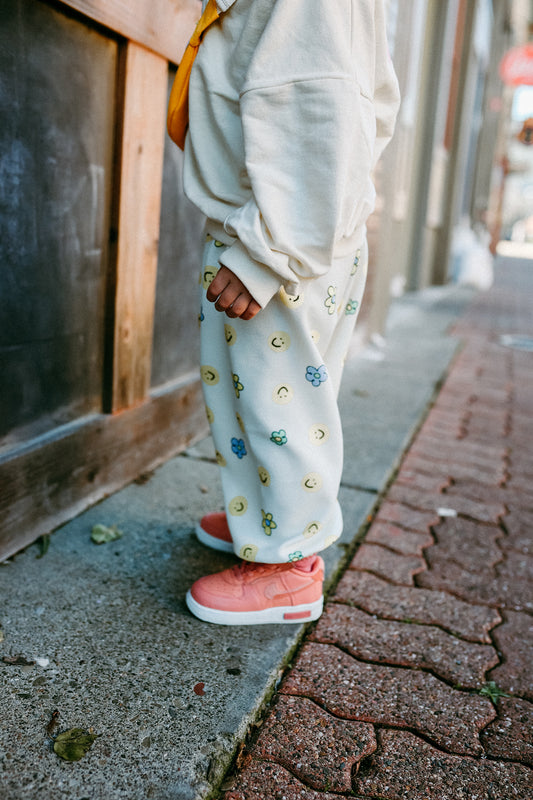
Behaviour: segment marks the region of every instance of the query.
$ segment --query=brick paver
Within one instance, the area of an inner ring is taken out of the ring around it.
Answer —
[[[479,731],[493,719],[496,711],[488,699],[465,692],[456,691],[426,672],[392,667],[361,662],[333,646],[311,643],[304,646],[297,661],[283,683],[280,691],[287,694],[309,697],[337,717],[417,730],[439,746],[457,753],[481,754],[482,750],[478,735]]]
[[[355,791],[366,797],[396,800],[466,800],[511,800],[518,798],[525,800],[531,797],[531,780],[533,773],[525,766],[496,761],[479,760],[446,754],[410,733],[387,730],[380,735],[380,749],[372,759],[368,770],[356,777],[354,784]]]
[[[326,609],[310,639],[316,642],[335,644],[355,657],[366,661],[425,669],[454,685],[458,685],[464,688],[478,688],[484,683],[487,671],[499,663],[498,653],[492,646],[466,642],[445,632],[436,626],[421,625],[411,622],[397,622],[380,619],[354,608],[332,603]]]
[[[366,537],[365,542],[372,544],[376,544],[384,546],[402,555],[409,555],[422,556],[424,548],[433,544],[433,536],[429,533],[420,533],[416,531],[409,531],[402,528],[391,523],[386,522],[380,523],[375,521]]]
[[[528,299],[533,295],[533,264],[508,261],[493,290],[479,295],[454,329],[464,343],[441,390],[351,562],[280,685],[276,701],[242,758],[224,800],[329,800],[343,796],[369,800],[527,800],[533,797],[533,536],[533,355],[500,345],[499,335],[514,331],[533,337],[533,317]]]
[[[500,697],[497,702],[498,718],[488,725],[481,734],[482,742],[485,750],[491,757],[510,759],[524,763],[533,767],[533,705],[523,700],[507,697]]]
[[[395,583],[407,585],[414,585],[414,576],[427,569],[425,560],[420,556],[399,554],[377,545],[363,544],[358,550],[351,564],[351,568],[368,571],[384,577]]]
[[[498,611],[488,607],[467,603],[446,592],[429,590],[416,587],[411,588],[395,586],[382,579],[368,573],[348,570],[339,582],[333,600],[356,606],[370,613],[385,619],[415,622],[421,624],[437,625],[449,632],[470,641],[490,643],[489,631],[502,620]]]
[[[297,697],[281,696],[262,729],[255,748],[255,755],[263,759],[276,761],[288,769],[300,779],[315,789],[350,793],[353,768],[365,757],[373,753],[377,746],[374,727],[370,724],[341,719],[333,716],[308,699]]]
[[[503,656],[502,663],[494,669],[490,675],[490,679],[495,681],[504,691],[533,701],[533,617],[529,614],[506,611],[504,615],[504,621],[493,633],[495,644]]]

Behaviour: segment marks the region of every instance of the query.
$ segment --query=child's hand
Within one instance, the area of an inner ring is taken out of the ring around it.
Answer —
[[[228,317],[250,320],[261,310],[261,306],[257,303],[240,279],[227,267],[221,266],[216,276],[207,290],[207,299],[215,304],[217,311],[225,312]]]

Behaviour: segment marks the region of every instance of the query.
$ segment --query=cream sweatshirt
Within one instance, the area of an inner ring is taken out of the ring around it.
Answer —
[[[184,186],[187,196],[209,218],[208,230],[229,246],[221,261],[239,277],[263,308],[283,284],[289,294],[296,294],[301,283],[326,273],[334,258],[354,253],[364,237],[365,223],[374,206],[375,192],[370,175],[392,133],[399,103],[398,85],[388,53],[385,29],[384,0],[217,0],[222,16],[206,33],[191,74],[189,104],[190,125],[185,148]]]

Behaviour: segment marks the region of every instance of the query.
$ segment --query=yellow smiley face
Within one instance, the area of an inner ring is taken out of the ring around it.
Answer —
[[[290,346],[290,338],[289,334],[283,331],[276,331],[270,336],[269,341],[269,345],[271,349],[275,352],[283,352],[287,350]]]
[[[218,272],[218,268],[214,266],[206,266],[203,273],[202,278],[202,285],[205,290],[207,290],[212,282],[216,276]]]
[[[215,418],[214,415],[213,411],[207,406],[205,408],[207,420],[210,425],[213,424]]]
[[[237,336],[236,330],[233,326],[229,324],[225,324],[224,327],[225,335],[225,339],[228,346],[232,346],[236,342]]]
[[[294,396],[294,392],[292,388],[289,384],[284,383],[276,386],[273,392],[272,397],[274,402],[280,405],[285,405],[291,402]]]
[[[312,537],[318,534],[322,527],[321,523],[317,521],[313,521],[307,525],[303,532],[303,536],[307,539]]]
[[[255,545],[246,545],[241,548],[239,555],[241,559],[248,561],[255,561],[259,548]]]
[[[321,335],[319,331],[318,330],[314,330],[312,331],[311,332],[311,337],[312,341],[316,344],[320,341]]]
[[[269,472],[264,467],[260,466],[258,469],[258,472],[261,483],[265,486],[270,486],[271,480],[271,478]]]
[[[340,538],[340,535],[329,535],[324,541],[324,545],[326,548],[328,547],[335,542]]]
[[[217,463],[220,467],[225,467],[227,464],[226,460],[222,454],[217,450],[215,454],[216,459]]]
[[[246,513],[248,507],[248,503],[245,497],[241,496],[237,496],[231,500],[228,506],[228,510],[232,516],[241,516]]]
[[[322,486],[322,479],[319,473],[315,472],[310,472],[303,478],[301,484],[304,489],[309,492],[314,492],[319,490]]]
[[[326,425],[318,423],[312,426],[309,430],[309,439],[311,443],[318,446],[324,444],[328,440],[329,436],[329,430]]]
[[[243,433],[246,433],[245,426],[241,416],[237,411],[236,413],[236,419],[240,428]]]
[[[304,296],[301,292],[296,295],[289,295],[283,286],[279,293],[281,301],[289,308],[295,309],[299,307],[303,304],[304,300]]]
[[[203,365],[200,370],[201,377],[204,382],[208,385],[215,386],[219,381],[219,374],[217,370],[213,366],[207,365]]]

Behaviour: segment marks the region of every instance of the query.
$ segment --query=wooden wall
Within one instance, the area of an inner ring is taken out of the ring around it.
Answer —
[[[200,0],[72,0],[54,3],[43,0],[3,0],[0,42],[0,314],[0,558],[4,558],[205,434],[206,426],[196,368],[196,296],[203,221],[181,193],[181,155],[165,136],[166,103],[173,72],[200,12]]]

